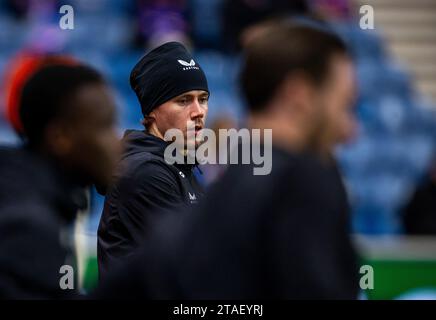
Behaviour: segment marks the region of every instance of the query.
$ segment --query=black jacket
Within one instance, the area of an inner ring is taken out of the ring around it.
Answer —
[[[198,206],[185,215],[171,216],[156,226],[154,235],[145,243],[140,255],[99,289],[94,296],[99,298],[206,299],[356,299],[358,291],[358,273],[356,257],[350,238],[349,208],[345,191],[339,173],[334,165],[325,165],[310,155],[295,155],[273,148],[272,174],[254,177],[252,165],[232,165],[221,179],[210,191]]]
[[[164,152],[169,143],[142,131],[130,130],[125,133],[123,140],[125,150],[115,178],[116,182],[106,195],[104,207],[98,230],[98,259],[100,280],[119,262],[124,260],[134,252],[143,239],[155,219],[165,212],[178,212],[186,205],[196,204],[202,195],[202,188],[197,182],[193,172],[195,166],[186,164],[178,164],[170,165],[164,161]]]
[[[436,235],[436,184],[435,179],[430,176],[423,182],[423,184],[418,186],[411,199],[404,210],[404,216],[403,220],[406,233],[414,235]]]
[[[70,228],[77,211],[86,207],[87,201],[83,188],[74,185],[61,170],[57,169],[55,164],[24,149],[2,149],[0,153],[0,298],[7,299],[53,299],[70,297],[77,291],[68,289],[62,291],[59,283],[62,276],[59,269],[64,265],[70,265],[75,271],[74,275],[76,280],[78,274],[75,268],[74,248]]]

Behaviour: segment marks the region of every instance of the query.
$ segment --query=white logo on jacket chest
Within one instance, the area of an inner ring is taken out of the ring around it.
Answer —
[[[185,178],[185,176],[183,172],[181,171],[179,171],[179,175],[183,178]]]
[[[189,198],[189,200],[194,201],[198,200],[197,199],[197,198],[195,193],[191,194],[192,193],[188,192]]]

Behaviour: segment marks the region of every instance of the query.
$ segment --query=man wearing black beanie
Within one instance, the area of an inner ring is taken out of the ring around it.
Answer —
[[[134,67],[130,76],[130,83],[138,98],[144,118],[145,131],[127,130],[123,138],[124,153],[117,172],[114,185],[107,192],[103,211],[98,230],[98,258],[100,281],[120,262],[128,258],[140,244],[153,220],[165,211],[179,211],[183,205],[195,204],[203,194],[193,174],[194,165],[186,164],[168,164],[164,158],[165,149],[172,141],[165,141],[165,133],[171,129],[180,129],[183,133],[186,146],[188,123],[190,120],[195,129],[195,136],[203,128],[208,109],[209,90],[204,72],[182,44],[175,42],[170,42],[156,48],[144,56]]]
[[[359,289],[358,266],[350,235],[350,212],[346,191],[334,155],[335,146],[352,136],[354,126],[353,103],[355,97],[354,66],[345,43],[326,26],[313,21],[302,22],[289,20],[259,26],[261,31],[250,40],[245,48],[240,76],[240,82],[249,112],[248,128],[272,131],[271,148],[272,169],[268,175],[253,175],[255,163],[231,165],[198,206],[189,208],[186,215],[171,216],[155,225],[140,254],[115,276],[98,288],[94,297],[109,299],[227,300],[316,299],[356,299]]]

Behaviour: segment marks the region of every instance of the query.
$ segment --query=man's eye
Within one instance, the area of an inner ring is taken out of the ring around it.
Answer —
[[[208,101],[208,99],[206,98],[200,98],[200,103],[202,104],[206,104]]]
[[[187,103],[187,99],[182,99],[178,101],[180,102],[179,103],[183,105],[186,105]]]

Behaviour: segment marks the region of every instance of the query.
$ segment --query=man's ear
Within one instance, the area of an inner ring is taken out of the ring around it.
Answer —
[[[162,139],[164,139],[164,134],[166,133],[161,133],[159,129],[156,121],[157,117],[155,110],[154,110],[151,112],[145,117],[143,122],[145,125],[148,133],[158,137]]]
[[[315,94],[313,84],[305,74],[296,72],[286,78],[281,89],[286,101],[291,102],[293,109],[293,113],[306,113],[312,104],[313,96]]]
[[[66,156],[66,155],[70,154],[71,150],[73,146],[73,142],[71,137],[71,133],[68,126],[57,122],[53,122],[46,127],[44,139],[49,152],[58,157]]]
[[[151,111],[148,115],[145,115],[142,121],[142,124],[148,128],[152,125],[153,122],[155,122],[156,116],[154,112],[155,111]]]

